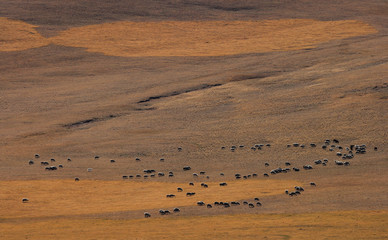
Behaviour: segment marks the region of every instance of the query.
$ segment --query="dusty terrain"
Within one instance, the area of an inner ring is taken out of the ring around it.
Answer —
[[[16,1],[0,0],[0,239],[170,239],[242,239],[387,239],[388,203],[387,121],[388,117],[388,4],[384,1],[201,1],[81,1]],[[365,144],[368,151],[349,160],[350,166],[335,165],[337,147],[333,152],[320,148],[325,140],[336,138],[344,149],[352,144]],[[241,205],[228,208],[195,206],[197,201],[212,203],[216,201],[239,201]],[[302,170],[263,177],[264,173],[279,167],[285,168],[285,161]],[[297,185],[306,189],[300,196],[290,197],[283,192]],[[144,178],[143,169],[154,169],[167,175]],[[41,160],[50,162],[49,166],[62,164],[63,168],[50,172],[40,165]],[[249,208],[241,202],[254,202],[254,197],[260,197],[261,207]],[[165,216],[158,214],[159,209],[171,210],[178,206],[182,211]],[[235,180],[235,173],[246,175],[256,173],[257,177]],[[314,160],[328,158],[327,166],[315,165]],[[250,149],[254,144],[272,144],[255,151]],[[286,146],[295,142],[305,144],[306,148]],[[121,176],[141,174],[141,178],[125,179]],[[302,165],[313,165],[312,170],[303,170]],[[186,197],[185,192],[196,192],[196,196]],[[150,212],[153,217],[144,219],[144,212]],[[166,194],[176,194],[175,198],[165,198]],[[206,172],[195,178],[192,173]],[[229,148],[233,145],[238,147],[233,153]],[[200,187],[200,183],[207,183],[209,188]],[[22,203],[22,198],[29,198],[29,203]],[[317,148],[310,147],[309,143],[317,143]],[[167,177],[169,171],[174,172],[174,177]],[[191,171],[181,170],[188,165]],[[177,187],[185,190],[177,193]],[[225,181],[227,186],[218,186]],[[313,181],[317,186],[308,186]]]

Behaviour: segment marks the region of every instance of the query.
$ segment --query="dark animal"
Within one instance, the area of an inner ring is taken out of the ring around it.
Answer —
[[[212,208],[212,205],[211,204],[207,204],[207,208]]]
[[[313,182],[310,182],[311,187],[312,186],[316,186],[317,185]]]
[[[80,179],[77,177],[75,177],[75,181],[79,181]]]
[[[186,171],[191,170],[191,167],[190,166],[186,166],[182,168],[184,169],[182,170]]]
[[[268,177],[270,176],[266,173],[262,174],[265,176],[263,177]]]
[[[41,156],[39,154],[35,154],[34,156],[35,158],[39,158]]]
[[[182,192],[184,190],[182,188],[178,187],[177,190],[178,192]]]
[[[147,218],[151,217],[151,214],[147,212],[145,212],[144,215],[145,218]]]
[[[227,186],[227,183],[223,182],[223,183],[218,184],[221,186]]]
[[[204,206],[206,204],[202,201],[198,201],[197,204],[199,206]]]
[[[174,198],[176,196],[173,194],[169,194],[165,196],[168,198]]]
[[[254,204],[250,203],[248,204],[249,208],[254,208]]]
[[[110,160],[111,163],[115,163],[116,161],[112,159],[113,160]]]
[[[25,198],[24,199],[23,197],[22,202],[25,203],[29,202],[29,199]]]
[[[29,162],[29,165],[33,165],[34,163],[33,159],[32,161],[31,159]]]
[[[190,186],[194,186],[194,183],[192,182],[189,183]]]
[[[124,176],[126,175],[122,176],[122,179],[128,179],[128,176]]]
[[[175,208],[174,207],[173,212],[176,212],[174,213],[180,212],[180,209],[179,208]]]

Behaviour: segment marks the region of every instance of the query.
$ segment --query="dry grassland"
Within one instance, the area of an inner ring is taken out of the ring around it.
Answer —
[[[49,40],[41,36],[36,30],[36,26],[26,23],[22,21],[12,20],[2,17],[0,17],[0,51],[19,51],[44,46],[50,43]]]
[[[62,32],[50,40],[59,45],[87,48],[87,51],[103,53],[107,55],[121,56],[217,56],[275,51],[283,51],[310,48],[319,43],[336,39],[341,39],[361,35],[375,33],[375,29],[367,24],[357,21],[330,21],[326,22],[306,19],[285,19],[281,20],[253,21],[215,21],[193,22],[120,22],[74,28]]]
[[[332,40],[341,39],[362,35],[377,33],[376,29],[365,23],[356,20],[334,21],[320,21],[308,19],[291,19],[256,21],[201,21],[181,22],[177,21],[161,22],[121,22],[107,23],[73,28],[60,32],[58,36],[46,39],[39,35],[34,28],[35,26],[16,21],[0,18],[0,29],[7,34],[2,34],[1,41],[7,44],[0,46],[0,51],[14,51],[43,46],[51,43],[65,46],[86,48],[89,52],[97,52],[113,56],[135,57],[148,56],[219,56],[277,51],[284,51],[311,48],[320,43]]]
[[[72,180],[38,180],[34,181],[4,181],[0,182],[0,188],[2,191],[0,197],[0,217],[5,218],[40,217],[45,216],[72,215],[110,212],[172,207],[196,205],[196,201],[204,201],[208,202],[221,201],[231,201],[269,195],[283,194],[284,189],[291,188],[295,185],[301,185],[296,181],[274,180],[256,180],[236,181],[228,182],[228,186],[224,187],[220,187],[217,183],[212,182],[208,183],[209,189],[200,188],[200,183],[189,187],[187,183],[136,182],[120,181],[86,181],[75,182]],[[21,204],[21,199],[25,197],[29,198],[30,202],[25,204]],[[196,196],[186,197],[185,192],[196,192]],[[176,194],[176,198],[166,198],[166,194]],[[177,193],[177,187],[184,187],[184,192]]]
[[[83,219],[65,219],[29,221],[22,224],[11,222],[0,223],[0,235],[7,239],[124,239],[188,239],[244,239],[384,239],[388,238],[386,227],[388,223],[388,211],[351,211],[341,212],[334,212],[295,214],[264,214],[256,215],[250,214],[202,217],[174,217],[133,220]]]

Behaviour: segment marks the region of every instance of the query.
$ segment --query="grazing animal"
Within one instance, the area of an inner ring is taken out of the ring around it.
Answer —
[[[268,177],[270,176],[266,173],[262,174],[265,176],[263,177]]]
[[[223,183],[218,184],[221,186],[227,186],[227,183],[223,182]]]
[[[182,188],[178,187],[177,190],[178,192],[182,192],[184,190]]]
[[[194,183],[192,182],[189,183],[190,186],[194,186]]]
[[[310,182],[311,187],[312,186],[316,186],[317,185],[313,182]]]
[[[287,166],[290,166],[292,164],[289,162],[285,162],[286,167]]]
[[[50,159],[51,162],[55,162],[56,160],[53,158]]]
[[[99,159],[100,157],[99,156],[95,156],[94,159]]]
[[[165,175],[163,172],[158,172],[158,176],[161,177]]]
[[[259,198],[255,197],[257,198],[254,198],[255,201],[259,201]]]
[[[175,208],[174,207],[173,212],[177,213],[181,211],[180,210],[179,208]]]
[[[128,179],[128,176],[124,175],[123,177],[122,175],[122,179]]]
[[[198,201],[197,204],[199,206],[204,206],[206,204],[202,201]]]
[[[40,155],[39,154],[35,154],[34,157],[36,158],[40,158]]]
[[[224,201],[223,206],[226,208],[230,207],[230,204],[226,202],[225,203]]]
[[[160,162],[164,162],[166,160],[164,158],[160,158]]]
[[[263,205],[259,202],[257,202],[256,205],[256,206],[260,207],[258,206],[262,206]]]
[[[240,203],[236,201],[232,201],[231,204],[232,205],[240,205]]]
[[[135,160],[137,161],[141,161],[140,158],[136,158]]]
[[[198,174],[197,173],[193,173],[194,178],[195,177],[198,177]]]
[[[79,181],[80,179],[77,177],[75,177],[75,181]]]
[[[72,161],[71,158],[67,158],[67,161],[70,162]]]
[[[23,197],[22,202],[25,203],[29,202],[29,199],[25,198],[24,199]]]
[[[173,194],[169,194],[165,196],[168,198],[174,198],[176,196]]]
[[[206,172],[202,171],[201,170],[200,175],[205,175],[205,173]]]
[[[31,159],[29,162],[29,165],[33,165],[34,163],[33,159],[32,161]]]
[[[191,167],[189,166],[184,166],[183,169],[185,171],[191,170]]]
[[[61,164],[58,165],[59,168],[63,168],[63,165]]]
[[[212,205],[211,204],[207,204],[207,208],[212,208]]]
[[[179,152],[182,151],[182,147],[178,147],[178,150]]]
[[[116,161],[112,159],[113,160],[110,160],[111,163],[115,163]]]
[[[285,194],[289,194],[289,191],[287,190],[285,190]]]
[[[268,162],[265,162],[265,165],[266,167],[270,165],[269,164]]]
[[[224,176],[224,173],[220,173],[220,176]]]
[[[248,204],[249,208],[254,208],[254,204],[250,203]]]
[[[186,193],[186,196],[189,196],[187,197],[195,195],[195,192],[190,192]]]
[[[145,212],[144,215],[145,218],[147,218],[151,217],[151,214],[147,212]]]
[[[245,205],[248,205],[248,202],[247,201],[243,201],[244,206]]]

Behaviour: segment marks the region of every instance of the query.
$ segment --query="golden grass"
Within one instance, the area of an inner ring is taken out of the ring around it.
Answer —
[[[57,36],[50,39],[56,44],[69,46],[86,48],[89,52],[98,52],[115,56],[217,56],[276,51],[284,51],[310,48],[322,42],[367,34],[376,33],[376,29],[365,23],[353,20],[339,21],[319,21],[307,19],[284,19],[280,20],[252,21],[222,21],[180,22],[176,21],[164,22],[117,22],[73,28],[62,32]]]
[[[18,21],[0,18],[0,29],[3,34],[0,37],[0,51],[14,51],[43,46],[50,43],[60,45],[85,48],[89,51],[102,53],[107,55],[128,57],[151,56],[217,56],[275,51],[284,51],[311,48],[322,42],[375,33],[378,31],[368,24],[354,20],[332,21],[320,21],[308,19],[290,19],[255,21],[196,21],[185,22],[179,21],[157,22],[116,22],[72,28],[61,32],[57,36],[47,39],[36,33],[35,26]]]
[[[19,51],[28,49],[35,48],[47,45],[50,41],[42,36],[35,30],[36,26],[20,21],[8,19],[0,16],[0,51]]]
[[[195,205],[198,200],[211,202],[218,201],[232,201],[249,198],[278,194],[282,194],[284,190],[300,183],[295,181],[269,180],[256,180],[236,181],[228,182],[228,186],[224,187],[220,187],[218,183],[208,183],[209,189],[200,188],[200,183],[193,187],[189,187],[187,183],[183,184],[173,183],[149,182],[111,181],[86,181],[75,182],[72,180],[35,180],[33,181],[4,181],[0,182],[0,217],[5,218],[38,217],[45,216],[71,215],[145,209],[162,208]],[[197,194],[192,197],[185,197],[186,191],[193,191]],[[184,192],[178,193],[176,189],[178,186],[184,188]],[[166,198],[166,194],[176,194],[176,198]],[[25,204],[21,202],[22,198],[27,198],[31,201]]]
[[[129,220],[81,219],[38,220],[23,223],[11,222],[0,223],[0,235],[7,239],[54,239],[100,239],[386,239],[388,235],[386,227],[388,223],[388,211],[348,211],[344,212],[332,212],[297,214],[263,214],[255,215],[251,214],[218,216],[150,218],[151,219]]]

